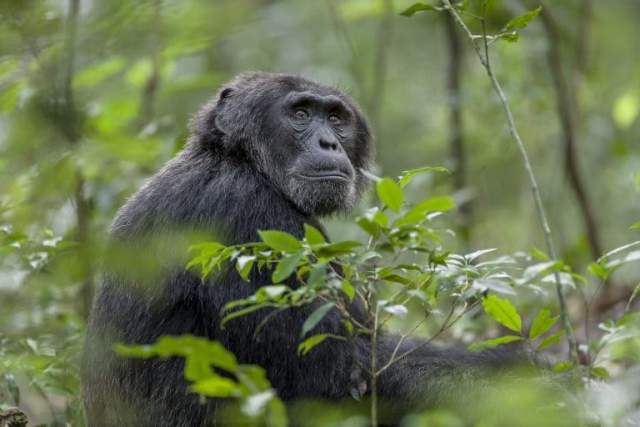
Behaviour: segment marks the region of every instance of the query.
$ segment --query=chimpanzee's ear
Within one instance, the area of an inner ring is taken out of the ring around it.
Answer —
[[[212,124],[223,134],[228,135],[230,131],[225,123],[226,119],[228,119],[229,111],[229,103],[228,101],[234,92],[234,89],[230,87],[227,87],[222,89],[219,93],[215,107],[213,111]]]
[[[229,134],[230,129],[226,129],[230,126],[225,126],[225,117],[231,116],[230,112],[229,99],[235,91],[231,86],[220,89],[219,93],[200,109],[192,118],[190,124],[191,133],[195,140],[202,144],[208,145],[219,144],[224,144],[223,140],[225,136]]]
[[[226,87],[228,88],[224,88],[220,93],[218,97],[218,102],[224,101],[227,98],[233,93],[234,89],[230,87]]]

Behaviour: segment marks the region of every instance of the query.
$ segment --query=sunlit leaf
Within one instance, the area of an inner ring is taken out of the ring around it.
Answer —
[[[306,339],[298,345],[298,353],[305,355],[309,353],[314,347],[320,344],[328,338],[330,337],[330,334],[317,334],[319,335],[314,335]]]
[[[528,26],[530,22],[538,16],[542,10],[542,6],[538,6],[537,8],[530,11],[509,21],[504,28],[506,31],[519,29],[523,29]]]
[[[322,233],[316,228],[308,224],[304,225],[305,234],[305,238],[309,244],[314,245],[327,243]]]
[[[226,397],[236,397],[241,395],[241,390],[238,384],[234,380],[217,375],[198,381],[191,386],[190,389],[195,392],[204,396],[225,398]]]
[[[301,251],[284,257],[279,261],[277,266],[273,273],[272,278],[273,283],[279,283],[288,278],[296,269],[296,268],[305,255]]]
[[[559,316],[552,317],[550,310],[546,309],[541,309],[536,316],[532,322],[531,328],[529,332],[529,338],[533,340],[537,338],[547,332],[558,320]]]
[[[433,166],[429,166],[403,171],[399,179],[399,186],[404,187],[412,181],[414,177],[421,174],[428,173],[451,173],[447,168],[438,166],[432,167]]]
[[[442,197],[434,197],[423,201],[413,207],[405,214],[394,223],[397,226],[417,224],[427,219],[427,214],[438,211],[445,212],[455,207],[455,201],[450,197],[444,196]]]
[[[609,274],[609,270],[604,266],[599,263],[595,262],[590,264],[589,265],[587,269],[589,273],[598,278],[602,280],[606,280]]]
[[[483,299],[482,304],[486,313],[499,323],[511,330],[516,332],[521,333],[522,323],[521,318],[516,309],[509,300],[498,297],[495,295],[488,295]]]
[[[272,248],[282,252],[295,252],[302,248],[302,243],[289,233],[273,230],[268,231],[259,231],[258,233],[265,244]]]
[[[486,254],[491,253],[496,251],[496,248],[488,248],[490,249],[485,249],[476,251],[465,255],[465,259],[466,258],[468,262],[474,261],[475,259],[480,257]]]
[[[342,242],[333,243],[317,248],[315,251],[318,255],[330,257],[335,256],[352,253],[351,252],[355,249],[362,246],[362,243],[355,241],[340,241]]]
[[[247,256],[243,255],[238,257],[236,261],[236,268],[240,276],[246,281],[248,280],[248,277],[256,258],[255,256]]]
[[[437,11],[442,9],[440,8],[429,4],[423,3],[415,3],[400,13],[400,15],[410,17],[419,12],[428,11]]]
[[[393,180],[389,178],[384,178],[378,182],[376,186],[378,195],[383,204],[395,212],[399,212],[404,201],[404,196],[402,188]]]
[[[560,329],[555,333],[543,339],[540,343],[537,348],[538,350],[542,350],[548,347],[556,344],[560,342],[560,338],[564,335],[564,329]]]
[[[346,279],[341,282],[341,289],[345,294],[348,297],[349,301],[353,301],[353,299],[355,295],[355,287]]]
[[[594,377],[602,379],[606,379],[610,377],[610,375],[607,369],[601,366],[599,366],[591,368],[591,373]]]

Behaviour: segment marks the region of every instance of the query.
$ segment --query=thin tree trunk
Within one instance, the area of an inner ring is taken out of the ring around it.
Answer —
[[[566,174],[579,206],[593,259],[597,259],[602,253],[601,239],[593,207],[589,197],[579,168],[576,149],[576,130],[574,122],[574,112],[575,100],[572,95],[562,67],[561,56],[559,47],[560,39],[556,22],[549,7],[545,5],[541,13],[542,21],[548,41],[547,46],[547,58],[554,86],[555,92],[557,111],[563,134],[563,144],[565,167]]]
[[[153,7],[153,27],[151,52],[152,70],[144,85],[141,100],[141,104],[139,116],[139,128],[141,130],[152,121],[155,115],[156,99],[161,77],[162,57],[162,0],[155,0]]]
[[[467,186],[466,176],[467,172],[467,164],[464,142],[461,103],[461,78],[463,54],[463,46],[460,35],[456,30],[456,21],[450,14],[444,14],[447,34],[446,36],[449,59],[447,70],[447,97],[449,109],[449,137],[450,155],[454,162],[454,173],[453,178],[454,192],[462,192]],[[471,201],[464,201],[460,206],[460,223],[458,229],[459,234],[466,251],[469,247],[471,234],[470,226],[472,211]]]
[[[386,81],[388,58],[393,35],[393,25],[395,17],[393,13],[393,5],[391,0],[380,0],[383,2],[384,10],[380,24],[377,37],[377,49],[375,61],[373,86],[371,92],[368,104],[368,109],[372,123],[378,134],[381,128],[381,105],[383,100]]]
[[[90,220],[92,205],[90,198],[86,194],[86,183],[81,169],[76,169],[76,186],[73,196],[76,218],[76,236],[80,265],[81,286],[80,295],[82,303],[81,312],[86,319],[90,309],[94,290],[91,240],[90,229]],[[65,42],[66,52],[66,59],[63,91],[65,102],[66,121],[65,125],[67,138],[72,145],[76,146],[80,140],[80,122],[75,105],[72,86],[75,69],[75,64],[77,33],[80,0],[69,0]]]
[[[586,76],[589,66],[589,52],[591,37],[591,29],[593,14],[593,0],[582,0],[578,33],[577,52],[577,70],[581,77]]]

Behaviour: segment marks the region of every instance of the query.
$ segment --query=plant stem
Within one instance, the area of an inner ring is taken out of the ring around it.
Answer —
[[[375,303],[374,321],[372,330],[371,341],[371,409],[371,427],[378,427],[378,407],[377,384],[378,373],[376,372],[377,368],[377,335],[378,329],[379,307],[377,301]]]
[[[492,69],[489,55],[485,24],[486,8],[486,2],[483,3],[483,9],[482,20],[484,53],[474,41],[474,35],[467,26],[449,0],[443,0],[447,9],[469,38],[492,84],[493,88],[500,100],[505,113],[510,134],[515,142],[520,152],[530,185],[538,216],[542,226],[544,238],[547,250],[551,258],[555,260],[557,256],[550,228],[537,181],[523,141],[517,129],[508,100]],[[554,275],[561,318],[569,344],[570,358],[576,363],[578,359],[576,339],[567,312],[567,306],[558,271]]]

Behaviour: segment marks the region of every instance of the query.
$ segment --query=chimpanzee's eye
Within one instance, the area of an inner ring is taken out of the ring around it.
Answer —
[[[336,114],[330,114],[328,118],[328,120],[331,124],[335,125],[339,125],[341,122],[341,121],[340,117]]]
[[[300,108],[296,110],[294,114],[296,118],[301,120],[305,120],[309,118],[309,113],[305,110]]]

